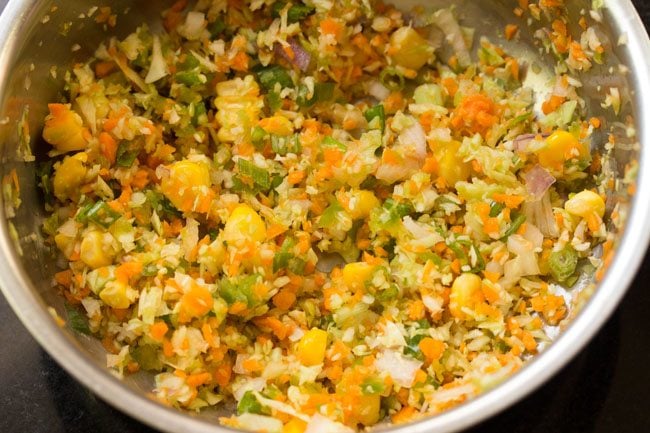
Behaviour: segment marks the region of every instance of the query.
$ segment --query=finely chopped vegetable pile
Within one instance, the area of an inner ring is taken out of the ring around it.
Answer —
[[[154,397],[168,405],[197,410],[208,406],[236,405],[235,415],[220,420],[225,425],[266,432],[347,432],[385,420],[400,423],[445,410],[499,383],[551,341],[546,332],[566,318],[570,294],[563,290],[598,265],[592,248],[606,239],[604,196],[592,187],[599,178],[600,157],[590,153],[590,138],[600,119],[584,120],[573,74],[603,60],[603,47],[587,26],[582,38],[572,39],[560,13],[562,1],[527,5],[518,13],[556,17],[552,31],[538,36],[562,61],[554,88],[537,113],[534,92],[521,84],[527,65],[461,25],[453,8],[404,14],[393,7],[374,0],[200,1],[190,8],[182,0],[164,13],[165,32],[154,33],[144,24],[123,40],[109,39],[85,64],[77,64],[66,78],[66,100],[51,104],[42,137],[51,145],[50,160],[41,168],[41,181],[50,214],[43,227],[64,258],[54,281],[69,303],[68,319],[77,331],[98,335],[108,351],[108,366],[119,375],[145,370],[155,373]],[[519,30],[515,25],[505,28],[506,38],[515,38]]]

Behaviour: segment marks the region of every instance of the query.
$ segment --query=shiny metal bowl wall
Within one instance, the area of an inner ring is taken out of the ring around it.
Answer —
[[[96,2],[75,0],[10,0],[0,21],[0,177],[16,169],[20,182],[22,204],[12,219],[0,205],[0,284],[5,295],[22,321],[44,348],[70,373],[104,400],[134,417],[161,430],[177,432],[224,432],[233,430],[218,426],[216,418],[227,413],[227,408],[193,415],[165,407],[146,397],[152,386],[152,377],[142,372],[121,381],[112,376],[105,367],[105,352],[97,340],[58,326],[47,308],[52,307],[62,317],[66,317],[62,299],[52,290],[50,282],[56,268],[52,252],[45,248],[39,226],[44,214],[35,179],[35,164],[15,157],[20,142],[19,121],[26,114],[29,127],[29,142],[37,157],[43,157],[40,134],[48,102],[61,99],[64,73],[71,65],[92,55],[94,48],[110,34],[86,14]],[[554,343],[511,378],[496,388],[450,411],[407,426],[385,428],[390,431],[415,433],[456,431],[476,423],[514,403],[539,386],[575,355],[604,323],[626,291],[644,255],[650,234],[650,160],[644,147],[633,145],[637,141],[650,147],[650,102],[642,96],[650,94],[650,44],[642,23],[629,0],[608,0],[600,30],[608,37],[615,55],[609,56],[611,64],[593,69],[584,81],[582,92],[590,115],[599,115],[614,121],[612,111],[600,107],[609,86],[617,86],[628,100],[623,116],[633,116],[638,135],[632,143],[620,130],[621,150],[616,151],[615,170],[622,174],[626,164],[635,158],[640,164],[636,196],[632,199],[624,193],[611,192],[607,207],[630,205],[628,222],[623,232],[617,234],[615,258],[605,277],[586,305],[566,327]],[[505,23],[513,20],[512,10],[517,1],[457,0],[458,9],[465,23],[477,29],[477,33],[496,40]],[[172,2],[160,0],[109,1],[118,16],[118,26],[109,32],[123,37],[144,21],[159,27],[159,11]],[[507,45],[521,58],[546,66],[547,73],[552,74],[553,58],[539,54],[529,33],[522,28],[521,41]],[[448,5],[450,0],[395,0],[398,5]],[[567,2],[573,14],[589,9],[592,0],[572,0]],[[620,62],[631,71],[624,77],[609,67]],[[595,136],[594,145],[606,142],[606,135]],[[616,44],[622,34],[626,34],[627,44]],[[2,350],[21,350],[14,346]]]

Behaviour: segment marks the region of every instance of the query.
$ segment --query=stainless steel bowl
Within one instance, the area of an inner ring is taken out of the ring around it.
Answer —
[[[220,411],[210,411],[197,415],[166,408],[147,397],[151,384],[151,376],[138,374],[120,382],[105,367],[105,353],[99,342],[57,325],[48,307],[65,317],[62,299],[52,290],[50,282],[55,269],[51,254],[44,246],[39,226],[44,211],[39,199],[34,173],[35,165],[21,157],[21,146],[30,145],[38,158],[40,133],[48,102],[59,98],[65,68],[93,54],[93,48],[109,34],[86,15],[95,2],[76,0],[10,0],[0,20],[0,154],[2,158],[0,172],[3,176],[16,169],[20,183],[22,204],[13,215],[0,205],[0,282],[3,292],[22,321],[45,349],[70,373],[102,399],[143,422],[165,431],[219,432],[232,431],[215,423]],[[597,26],[611,42],[614,54],[608,56],[609,64],[592,70],[584,79],[583,95],[591,115],[605,116],[618,139],[613,168],[621,177],[628,161],[639,160],[635,197],[629,197],[624,186],[610,191],[608,208],[617,204],[629,214],[625,228],[616,234],[616,254],[606,275],[582,308],[575,308],[572,320],[561,331],[555,342],[516,374],[494,389],[450,411],[406,426],[386,427],[387,431],[416,433],[456,431],[474,424],[504,409],[535,389],[561,368],[588,342],[609,316],[626,291],[644,255],[650,236],[650,162],[647,149],[637,143],[650,147],[650,103],[644,96],[650,94],[650,41],[630,0],[608,0],[603,15],[603,23]],[[504,24],[513,20],[512,10],[517,1],[458,0],[459,10],[466,23],[495,41]],[[118,26],[109,33],[125,36],[144,20],[158,26],[159,9],[170,1],[116,0],[109,3],[118,14]],[[637,137],[629,137],[624,128],[616,125],[612,110],[600,107],[611,86],[618,87],[628,102],[623,109],[622,117],[631,116]],[[549,75],[553,65],[552,56],[540,54],[529,32],[523,31],[521,41],[506,44],[523,58],[537,62]],[[590,8],[591,0],[573,0],[567,3],[574,16]],[[435,4],[447,5],[451,1],[395,0],[398,5]],[[29,126],[29,135],[17,128],[23,115]],[[606,141],[606,135],[597,136],[594,145],[601,148]],[[616,67],[620,61],[630,72],[623,76]],[[586,294],[594,286],[585,280],[583,288]],[[3,350],[20,351],[19,346]],[[624,34],[627,44],[620,43]]]

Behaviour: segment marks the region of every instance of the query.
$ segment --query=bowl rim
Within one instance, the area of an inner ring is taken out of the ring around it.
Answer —
[[[568,363],[591,339],[611,315],[626,292],[643,260],[650,238],[650,170],[650,157],[643,145],[640,153],[637,189],[622,239],[606,275],[583,309],[553,343],[516,373],[494,388],[461,405],[437,415],[407,424],[380,430],[400,433],[453,432],[472,426],[502,411],[535,390]],[[141,422],[163,431],[222,432],[238,431],[200,419],[192,415],[162,405],[131,388],[110,373],[108,369],[99,367],[72,336],[60,330],[22,266],[11,237],[3,206],[0,206],[0,248],[5,260],[0,260],[0,288],[13,310],[38,343],[72,376],[104,401]],[[650,114],[650,103],[645,108],[641,97],[650,93],[650,41],[644,25],[631,0],[607,0],[605,8],[618,30],[627,34],[627,52],[643,54],[629,56],[629,66],[632,72],[636,106],[636,122],[639,127],[639,143],[650,145]],[[29,12],[37,6],[40,0],[9,0],[0,18],[0,83],[7,83],[13,58],[19,44],[19,34]],[[0,102],[6,98],[6,88],[0,85]]]

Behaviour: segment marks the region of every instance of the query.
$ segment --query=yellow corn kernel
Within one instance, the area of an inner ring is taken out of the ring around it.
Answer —
[[[601,196],[594,192],[589,190],[585,190],[578,193],[568,200],[565,204],[565,209],[568,213],[585,218],[589,217],[591,215],[595,214],[602,218],[605,212],[605,203]]]
[[[235,242],[243,240],[262,242],[266,239],[266,226],[260,215],[248,205],[243,204],[236,207],[231,214],[226,223],[223,232],[224,240],[228,242]]]
[[[67,236],[61,233],[57,233],[54,237],[54,240],[57,247],[65,256],[66,258],[70,259],[70,258],[74,252],[75,244],[75,238]]]
[[[367,218],[373,208],[379,207],[380,203],[373,192],[365,190],[351,190],[349,200],[346,204],[345,208],[353,219]]]
[[[457,182],[467,180],[471,173],[471,165],[459,158],[458,153],[461,143],[457,141],[441,142],[436,143],[433,150],[434,156],[438,162],[438,173],[445,181],[448,186],[453,187]]]
[[[209,169],[206,163],[183,160],[173,163],[169,168],[169,176],[163,179],[161,183],[161,189],[163,193],[172,203],[177,208],[183,212],[194,212],[205,213],[209,211],[214,194],[211,188],[211,181]]]
[[[110,235],[101,232],[97,230],[92,230],[85,235],[81,243],[80,250],[80,258],[85,264],[94,269],[110,265],[115,257],[116,252],[112,244],[112,240]]]
[[[129,288],[126,283],[115,280],[107,282],[105,286],[99,294],[100,299],[109,306],[118,309],[124,309],[129,307],[135,300],[133,296],[129,292]]]
[[[293,125],[290,120],[283,116],[274,116],[260,120],[259,126],[267,132],[273,134],[283,136],[287,136],[293,133]]]
[[[574,135],[566,131],[559,130],[550,135],[546,140],[546,146],[537,151],[538,158],[539,162],[542,166],[556,170],[561,171],[565,161],[577,157],[579,158],[587,156],[587,149]]]
[[[360,423],[366,426],[374,425],[379,421],[380,411],[380,394],[375,394],[371,395],[361,395],[355,416],[356,420]]]
[[[390,42],[389,51],[395,64],[409,69],[418,70],[432,58],[434,50],[427,40],[422,37],[417,31],[410,27],[402,27],[396,31],[391,35]]]
[[[79,187],[83,184],[87,171],[87,170],[80,159],[84,158],[66,157],[60,165],[56,169],[53,180],[53,184],[54,194],[59,200],[64,201],[69,198],[74,198],[79,196]]]
[[[260,113],[264,105],[263,99],[259,95],[259,86],[252,75],[248,75],[244,79],[238,78],[231,80],[219,82],[216,86],[217,97],[215,99],[214,104],[217,109],[215,118],[220,126],[219,130],[217,134],[220,141],[239,143],[246,139],[250,129],[256,125],[258,121]]]
[[[306,429],[307,424],[302,420],[297,418],[293,418],[283,426],[282,433],[304,433]]]
[[[43,134],[43,138],[60,152],[78,151],[86,148],[90,134],[88,130],[83,127],[83,120],[78,114],[71,110],[69,104],[49,104],[48,106],[50,113],[46,119]]]
[[[472,308],[476,302],[476,295],[481,293],[481,286],[482,282],[480,277],[474,274],[462,274],[456,278],[452,286],[451,290],[449,306],[451,314],[455,317],[465,321],[468,317],[461,309],[465,307]]]
[[[324,359],[327,346],[327,332],[317,328],[313,328],[305,333],[298,344],[297,351],[297,356],[301,363],[307,366],[312,366],[322,364]]]
[[[344,266],[342,273],[343,280],[347,287],[353,290],[358,290],[365,287],[365,282],[370,279],[376,267],[364,262],[353,262],[355,263],[350,263]]]

